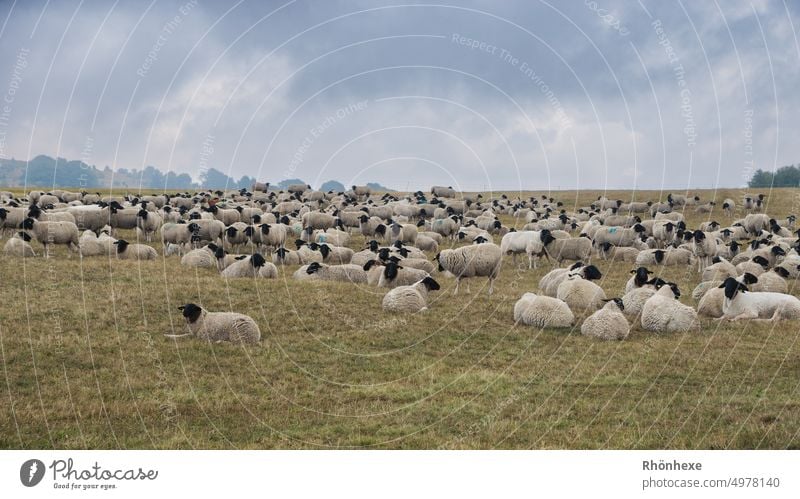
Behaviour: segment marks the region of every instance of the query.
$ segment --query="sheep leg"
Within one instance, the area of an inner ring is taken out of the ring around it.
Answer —
[[[456,280],[456,284],[454,290],[453,295],[457,295],[460,282],[460,278],[459,276]]]
[[[489,288],[488,293],[490,296],[493,292],[493,284],[494,278],[490,277],[489,280]]]
[[[758,313],[754,311],[750,311],[748,312],[744,312],[741,314],[731,319],[733,321],[743,320],[750,319],[758,319]]]

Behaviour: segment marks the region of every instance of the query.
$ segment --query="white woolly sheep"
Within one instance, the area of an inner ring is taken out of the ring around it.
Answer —
[[[571,271],[585,268],[583,262],[578,262],[567,268],[557,268],[550,271],[541,278],[538,285],[539,289],[545,296],[556,297],[558,286],[567,278]],[[589,273],[593,273],[597,270],[595,266],[593,270],[589,269]]]
[[[800,319],[800,300],[792,295],[770,292],[750,292],[745,284],[733,278],[727,278],[723,285],[725,299],[723,303],[723,318],[730,320],[757,319],[772,321],[787,319]]]
[[[656,293],[655,286],[648,285],[642,287],[634,288],[624,294],[622,298],[623,306],[623,313],[630,316],[635,317],[641,314],[645,302]]]
[[[599,271],[593,265],[586,268],[594,268],[593,272],[589,272],[585,269],[578,269],[571,271],[567,278],[558,286],[556,297],[566,303],[575,314],[582,314],[593,312],[602,307],[606,297],[605,293],[601,287],[590,281],[602,277]]]
[[[720,257],[714,260],[714,263],[702,270],[701,281],[723,281],[728,277],[737,277],[739,273],[734,265],[726,259]]]
[[[677,299],[680,295],[678,288],[673,283],[661,286],[655,294],[647,300],[642,308],[641,317],[641,324],[644,330],[658,333],[679,332],[685,332],[699,328],[697,313],[693,308],[683,304]]]
[[[228,341],[236,343],[254,344],[259,342],[261,335],[260,329],[254,320],[247,315],[229,312],[210,312],[192,303],[179,307],[186,322],[189,333],[181,335],[164,335],[169,338],[178,338],[186,336],[193,336],[200,339],[216,342]]]
[[[595,337],[604,340],[624,340],[629,334],[630,330],[630,326],[625,316],[622,312],[624,309],[623,301],[617,297],[607,301],[604,306],[585,319],[581,327],[581,334],[587,336]]]
[[[453,294],[457,294],[461,279],[473,277],[487,277],[489,282],[488,294],[493,293],[493,282],[498,277],[502,264],[502,253],[500,247],[492,243],[485,243],[476,245],[466,246],[460,248],[441,251],[435,258],[439,263],[439,270],[451,272],[456,278],[456,285]]]
[[[216,268],[218,263],[215,254],[218,248],[215,244],[208,244],[207,246],[189,251],[181,259],[181,265],[198,268]]]
[[[693,250],[694,254],[697,258],[698,268],[698,273],[711,264],[711,260],[715,257],[717,250],[717,246],[716,239],[708,234],[700,230],[696,230],[693,234]]]
[[[261,268],[267,263],[263,256],[257,252],[252,255],[244,258],[233,263],[222,271],[221,275],[226,278],[252,278],[258,276]]]
[[[391,261],[384,266],[378,282],[378,287],[383,287],[394,288],[400,286],[412,285],[430,275],[422,270],[411,268],[405,268]]]
[[[145,244],[129,243],[123,239],[119,239],[113,243],[117,248],[116,255],[118,259],[125,260],[155,260],[158,256],[158,254],[154,248]]]
[[[63,244],[68,245],[69,249],[76,252],[79,250],[79,232],[77,226],[71,222],[41,222],[32,218],[26,218],[22,223],[22,228],[28,231],[32,231],[34,238],[44,246],[44,254],[45,258],[49,258],[49,246],[52,244]]]
[[[312,262],[312,263],[301,267],[293,274],[293,278],[299,280],[315,280],[358,283],[367,283],[367,272],[362,268],[356,265],[351,264],[337,265],[329,265]]]
[[[18,257],[35,257],[36,253],[28,242],[32,239],[30,235],[24,232],[19,232],[11,237],[5,244],[3,248],[3,254],[7,256]]]
[[[151,242],[153,234],[158,230],[159,230],[163,223],[162,217],[156,212],[150,212],[145,209],[140,209],[137,214],[137,228],[143,232],[147,242]]]
[[[427,304],[428,292],[440,289],[440,285],[431,277],[427,277],[410,286],[400,286],[390,290],[384,297],[382,301],[382,306],[383,310],[388,312],[411,313],[421,312],[427,310]]]
[[[540,232],[539,238],[546,255],[555,259],[559,264],[565,260],[572,260],[579,261],[586,260],[590,257],[592,249],[592,241],[586,237],[582,237],[565,239],[558,239],[553,236],[549,230],[545,229]],[[539,245],[533,240],[526,249],[529,254],[539,252]]]
[[[575,321],[574,315],[566,303],[559,299],[546,296],[541,296],[528,292],[523,295],[515,304],[514,309],[514,320],[516,324],[520,323],[541,328],[562,328],[571,327]]]
[[[690,250],[682,248],[668,248],[667,250],[655,249],[642,250],[637,257],[635,264],[638,266],[675,265],[686,265],[693,264],[695,258]]]

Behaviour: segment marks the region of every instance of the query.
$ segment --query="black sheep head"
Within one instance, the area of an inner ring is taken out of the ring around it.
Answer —
[[[178,307],[187,323],[193,323],[197,321],[200,317],[202,313],[202,308],[192,303],[189,303]]]
[[[747,286],[739,281],[732,277],[728,277],[718,288],[724,288],[724,294],[727,299],[732,300],[738,292],[747,292],[748,290]]]
[[[251,256],[250,261],[251,265],[255,268],[258,268],[264,266],[266,262],[265,258],[259,253],[255,253]]]

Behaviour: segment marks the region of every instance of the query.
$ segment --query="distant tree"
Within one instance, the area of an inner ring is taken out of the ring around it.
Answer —
[[[306,182],[298,178],[294,178],[290,179],[285,179],[279,182],[276,187],[279,189],[284,189],[288,187],[289,185],[294,184],[306,184]]]
[[[250,189],[254,182],[255,182],[255,178],[250,177],[246,175],[244,175],[238,182],[235,186],[239,189],[244,189],[242,188]]]
[[[332,191],[337,192],[342,192],[347,191],[345,187],[342,183],[335,180],[329,180],[321,185],[320,190],[324,192]]]
[[[207,189],[226,189],[233,188],[237,185],[236,181],[217,169],[211,168],[200,175],[200,185]]]
[[[774,173],[758,169],[753,175],[748,183],[748,187],[755,188],[778,187],[796,187],[800,186],[800,168],[794,165],[790,165],[779,168]]]

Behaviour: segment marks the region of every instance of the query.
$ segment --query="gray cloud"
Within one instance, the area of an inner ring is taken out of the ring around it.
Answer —
[[[800,159],[794,111],[797,107],[798,51],[792,8],[778,2],[711,3],[591,1],[559,2],[457,2],[440,6],[400,6],[391,2],[222,2],[165,2],[29,2],[6,3],[0,13],[7,21],[0,37],[0,91],[11,86],[20,49],[29,50],[21,84],[10,104],[3,154],[20,158],[41,154],[84,159],[99,166],[139,168],[149,164],[197,176],[204,144],[212,137],[214,151],[207,163],[236,177],[246,174],[275,181],[293,175],[318,184],[333,177],[346,183],[376,181],[401,189],[444,183],[469,189],[668,188],[740,186],[750,167],[771,169]],[[746,154],[745,129],[752,125],[753,156]]]

